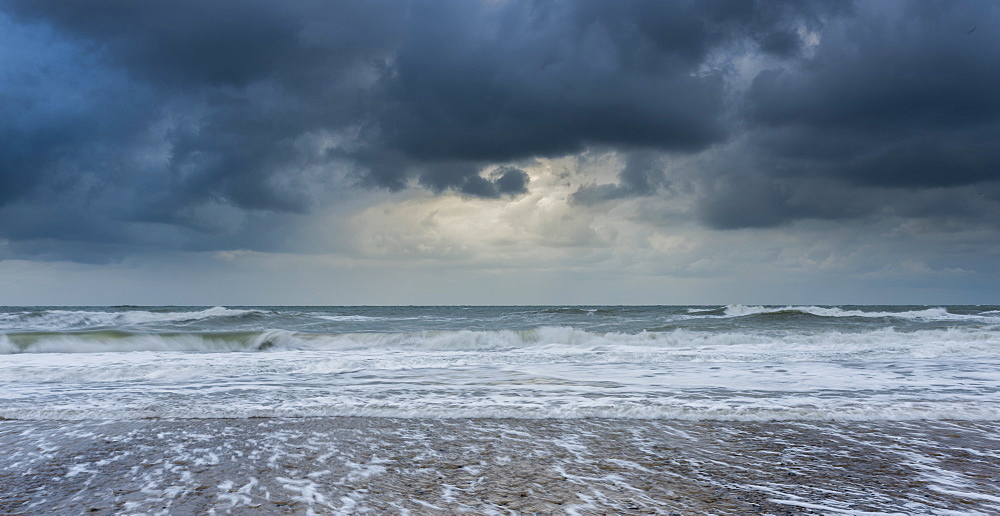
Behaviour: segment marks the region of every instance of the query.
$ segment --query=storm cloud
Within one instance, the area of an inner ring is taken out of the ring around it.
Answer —
[[[872,3],[740,0],[603,2],[335,1],[238,2],[179,0],[175,2],[0,0],[0,142],[0,256],[104,262],[144,251],[221,249],[290,250],[286,226],[339,199],[376,188],[395,192],[418,187],[434,194],[508,200],[527,194],[534,184],[525,170],[534,159],[570,156],[595,150],[624,156],[616,182],[580,186],[569,199],[578,207],[669,193],[673,174],[683,174],[698,205],[689,215],[708,227],[728,230],[779,226],[806,219],[847,220],[887,213],[928,218],[987,217],[1000,175],[1000,99],[995,90],[1000,81],[1000,6],[989,1]],[[927,203],[927,191],[952,199],[956,190],[979,186],[987,193],[973,211],[951,202]],[[712,165],[686,172],[671,162],[701,155]]]
[[[1000,151],[995,143],[1000,135],[1000,100],[992,85],[1000,83],[1000,35],[992,28],[1000,18],[998,5],[988,2],[969,1],[942,3],[896,2],[858,4],[854,16],[827,24],[811,55],[760,71],[753,80],[738,115],[749,125],[747,155],[755,157],[764,179],[752,180],[760,194],[748,196],[767,203],[770,214],[748,218],[745,226],[775,225],[803,218],[849,218],[882,210],[913,214],[911,203],[925,191],[949,197],[947,190],[977,184],[977,191],[992,190],[1000,178]],[[732,197],[730,184],[703,208],[707,223],[716,227],[740,227],[739,216],[725,199]],[[840,187],[825,187],[825,197],[844,208],[825,209],[822,203],[797,204],[786,201],[790,195],[808,194],[818,178],[841,182]],[[951,203],[941,203],[940,211],[929,216],[971,216]],[[866,196],[873,202],[869,209],[858,209],[853,201]],[[988,30],[969,32],[976,24]]]
[[[664,166],[657,153],[646,151],[634,151],[628,155],[626,164],[618,174],[618,184],[584,185],[571,195],[571,202],[587,205],[629,197],[653,195],[667,184]]]
[[[1000,178],[1000,157],[994,144],[1000,127],[1000,99],[993,86],[1000,81],[1000,37],[994,30],[968,32],[974,25],[997,20],[997,5],[985,2],[922,3],[913,2],[867,6],[867,15],[829,31],[806,66],[790,69],[776,68],[760,72],[747,95],[748,119],[761,127],[760,146],[776,157],[795,158],[858,183],[892,186],[950,186]]]

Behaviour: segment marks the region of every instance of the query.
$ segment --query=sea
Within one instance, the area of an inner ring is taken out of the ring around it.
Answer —
[[[712,306],[454,306],[2,307],[0,317],[0,513],[497,514],[1000,514],[1000,306]]]

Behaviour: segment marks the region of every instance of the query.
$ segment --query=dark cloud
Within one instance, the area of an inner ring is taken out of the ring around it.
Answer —
[[[462,193],[476,197],[495,198],[506,196],[513,196],[526,193],[529,177],[525,171],[509,166],[505,166],[492,172],[487,179],[479,176],[469,176],[459,188]]]
[[[802,46],[801,37],[795,32],[784,30],[786,31],[774,31],[761,38],[759,44],[762,51],[769,54],[782,57],[790,57],[796,55],[800,50]]]
[[[255,231],[261,224],[221,223],[217,215],[222,210],[233,220],[263,212],[278,220],[281,212],[306,213],[326,185],[322,174],[313,171],[335,163],[314,141],[363,122],[360,95],[372,87],[372,63],[389,55],[401,42],[406,14],[396,3],[367,3],[249,2],[237,5],[226,2],[42,2],[0,1],[0,25],[4,25],[3,44],[19,51],[0,74],[0,135],[6,143],[0,147],[0,239],[9,239],[8,251],[31,257],[60,256],[76,260],[95,255],[89,243],[103,243],[110,259],[146,249],[223,248],[274,249],[281,237]]]
[[[577,151],[590,143],[645,145],[695,151],[723,138],[721,80],[717,75],[692,76],[695,65],[675,56],[650,50],[649,60],[631,54],[655,44],[634,27],[635,13],[613,9],[607,12],[577,13],[564,4],[509,4],[512,12],[498,13],[495,27],[485,27],[469,13],[471,3],[434,2],[414,10],[413,30],[397,58],[386,86],[392,100],[378,118],[385,143],[423,161],[452,158],[499,161],[535,156],[555,156]],[[626,18],[633,23],[623,27]]]
[[[491,176],[496,187],[497,193],[501,195],[514,195],[526,193],[529,180],[528,174],[522,170],[509,166],[499,168]]]
[[[1000,179],[1000,156],[994,143],[1000,134],[1000,98],[994,88],[1000,81],[1000,33],[988,30],[982,34],[966,32],[973,25],[1000,21],[1000,5],[990,1],[958,1],[945,3],[913,2],[866,4],[863,14],[828,28],[812,57],[787,68],[759,73],[747,95],[747,116],[760,130],[755,139],[763,150],[778,158],[798,159],[801,169],[838,176],[860,184],[907,187],[948,186]]]
[[[716,229],[767,228],[779,226],[793,220],[804,219],[829,220],[851,219],[872,214],[882,210],[887,200],[883,192],[847,188],[841,183],[824,178],[806,177],[774,177],[749,171],[739,174],[729,175],[711,185],[709,193],[698,207],[698,216],[705,224]]]
[[[791,30],[798,24],[809,24],[822,5],[803,2],[700,1],[696,2],[506,2],[493,5],[462,1],[418,2],[413,9],[407,40],[396,55],[385,82],[386,102],[377,119],[382,143],[420,160],[455,159],[501,161],[537,156],[556,156],[578,151],[592,144],[680,151],[699,151],[727,137],[723,74],[704,66],[714,52],[723,52],[746,39],[773,38],[773,30]]]
[[[1000,95],[1000,32],[993,30],[1000,7],[988,1],[875,3],[725,0],[677,1],[475,2],[459,0],[287,2],[178,0],[173,2],[0,0],[0,44],[25,57],[6,59],[0,85],[0,236],[28,254],[59,256],[59,242],[78,242],[89,258],[100,243],[127,255],[128,248],[275,249],[287,245],[279,225],[309,212],[336,190],[360,186],[399,190],[415,184],[433,191],[488,198],[522,195],[529,188],[527,173],[514,167],[532,158],[564,156],[591,148],[612,149],[629,157],[615,184],[582,187],[571,199],[583,205],[668,191],[667,165],[672,156],[716,153],[723,143],[739,141],[742,154],[701,175],[702,204],[694,215],[716,228],[769,227],[804,218],[844,219],[878,213],[853,201],[878,188],[939,189],[989,183],[1000,179]],[[733,77],[748,61],[766,66],[744,90]]]
[[[811,48],[798,48],[794,57],[756,75],[736,114],[746,122],[745,144],[728,158],[728,165],[707,174],[711,183],[698,210],[701,219],[712,228],[771,227],[804,219],[850,219],[878,213],[943,221],[959,218],[976,223],[996,210],[978,203],[975,209],[960,206],[955,192],[969,193],[968,184],[992,191],[1000,178],[1000,154],[995,143],[1000,135],[1000,99],[992,86],[1000,83],[1000,32],[967,33],[973,25],[995,25],[1000,19],[1000,4],[974,0],[942,3],[918,2],[860,3],[849,17],[828,20]],[[949,199],[945,202],[929,202],[929,198]]]
[[[584,205],[590,205],[617,199],[632,197],[653,195],[658,192],[668,184],[664,168],[663,157],[655,152],[647,151],[636,151],[629,154],[625,166],[618,174],[619,184],[586,185],[578,189],[571,197],[571,202]]]
[[[175,2],[2,0],[7,43],[38,57],[8,70],[0,103],[0,134],[6,143],[0,151],[0,204],[20,214],[25,206],[59,204],[61,213],[128,238],[120,225],[147,224],[207,233],[231,231],[199,215],[226,206],[249,212],[307,212],[327,185],[314,170],[347,165],[362,184],[401,189],[415,176],[424,187],[486,198],[525,193],[528,175],[511,168],[485,178],[483,173],[499,164],[533,157],[565,155],[596,144],[694,153],[728,137],[723,74],[703,66],[713,55],[757,38],[763,51],[788,55],[791,43],[773,35],[816,20],[818,3],[721,1],[675,2],[503,2],[427,1],[405,2],[218,1],[180,0]],[[35,224],[12,217],[0,225],[0,237],[11,239],[64,239],[53,224]],[[621,179],[628,195],[652,188],[649,180],[626,171]],[[38,108],[52,98],[76,97],[76,102]],[[335,145],[314,142],[339,138],[354,137]]]
[[[281,82],[300,83],[330,79],[330,68],[350,69],[358,59],[375,58],[393,50],[399,42],[406,12],[397,2],[375,1],[360,3],[341,0],[319,4],[302,0],[293,0],[277,3],[264,0],[249,0],[240,2],[181,0],[174,2],[134,2],[127,0],[105,0],[98,2],[47,0],[4,0],[2,8],[26,20],[50,24],[86,45],[95,43],[113,59],[131,72],[157,83],[185,87],[201,87],[207,85],[243,86],[267,78],[280,78]]]
[[[122,138],[154,130],[170,153],[155,173],[163,177],[157,186],[170,191],[155,193],[165,204],[185,206],[219,198],[244,209],[303,210],[301,194],[273,188],[274,176],[298,173],[306,160],[298,139],[317,132],[339,130],[363,122],[361,98],[371,87],[372,61],[386,58],[400,44],[406,15],[396,3],[364,2],[315,3],[299,1],[277,3],[252,1],[244,3],[186,1],[146,4],[127,1],[85,2],[21,2],[12,0],[0,3],[17,20],[35,25],[38,31],[52,30],[60,44],[50,46],[48,59],[65,45],[88,57],[108,73],[122,73],[131,88],[151,92],[142,119],[115,122],[116,111],[130,108],[129,92],[119,98],[126,106],[108,106],[101,112],[89,112],[75,125],[70,113],[53,113],[52,123],[65,134],[59,142],[39,131],[25,131],[21,136],[37,143],[30,148],[32,155],[53,155],[53,150],[77,154],[76,160],[87,160],[93,146],[117,145],[119,162],[144,151]],[[72,95],[77,84],[64,83],[59,94]]]
[[[486,179],[478,174],[479,169],[477,165],[465,163],[441,163],[428,166],[420,175],[419,179],[421,184],[436,192],[441,192],[445,190],[454,190],[469,196],[487,198],[496,198],[517,195],[526,193],[529,180],[527,173],[520,169],[510,166],[503,166],[493,170]]]

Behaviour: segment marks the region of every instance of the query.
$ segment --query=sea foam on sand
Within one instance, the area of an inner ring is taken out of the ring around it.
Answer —
[[[997,514],[1000,510],[1000,423],[991,421],[741,422],[602,419],[446,419],[337,417],[329,418],[192,419],[60,422],[56,421],[0,421],[0,513],[294,514],[431,513],[508,514],[512,513],[729,514]]]

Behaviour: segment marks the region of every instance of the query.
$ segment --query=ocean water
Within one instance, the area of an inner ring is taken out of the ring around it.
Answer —
[[[586,514],[617,513],[708,514],[1000,514],[1000,306],[754,306],[297,307],[0,307],[0,485],[0,513],[213,513]]]
[[[1000,419],[1000,307],[982,306],[800,306],[772,307],[735,305],[687,307],[150,307],[0,308],[0,417],[8,419],[94,419],[340,416],[563,418],[598,417],[711,420],[819,420]]]

